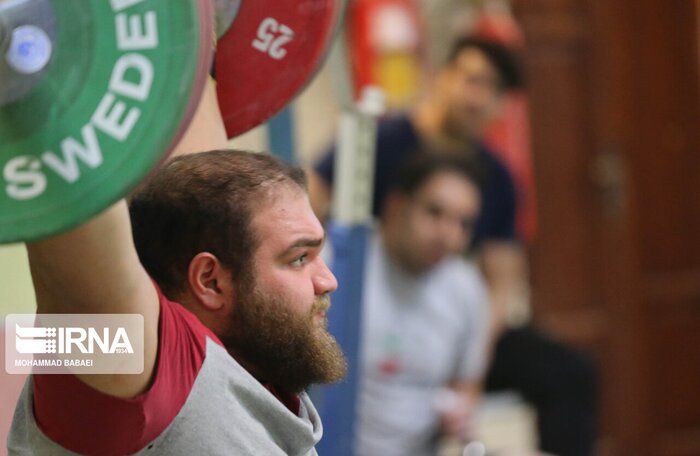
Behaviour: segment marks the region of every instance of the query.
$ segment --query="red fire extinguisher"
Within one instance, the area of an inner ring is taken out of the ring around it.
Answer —
[[[368,85],[378,86],[384,90],[388,108],[405,108],[416,96],[420,87],[423,64],[423,53],[421,49],[422,29],[418,7],[415,0],[354,0],[350,7],[348,16],[349,30],[349,43],[354,87],[356,96]]]

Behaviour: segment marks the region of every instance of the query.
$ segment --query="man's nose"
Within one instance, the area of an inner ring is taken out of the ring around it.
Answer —
[[[460,220],[456,220],[452,218],[446,217],[442,220],[440,233],[441,234],[440,239],[445,249],[454,253],[460,253],[466,246],[466,234],[463,226]]]
[[[337,289],[338,285],[337,279],[328,267],[323,259],[319,257],[318,260],[319,264],[318,269],[314,277],[314,290],[316,295],[331,293]]]

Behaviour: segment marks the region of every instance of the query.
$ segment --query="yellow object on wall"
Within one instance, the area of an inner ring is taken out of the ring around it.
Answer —
[[[395,52],[382,55],[378,58],[376,69],[376,79],[379,85],[385,92],[387,99],[387,104],[392,108],[396,109],[408,107],[417,98],[420,81],[420,70],[419,63],[415,55],[405,52]]]

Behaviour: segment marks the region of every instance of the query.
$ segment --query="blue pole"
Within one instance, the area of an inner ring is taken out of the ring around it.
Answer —
[[[335,336],[348,361],[348,374],[340,384],[318,387],[311,393],[322,418],[324,431],[323,437],[316,448],[320,456],[354,456],[355,417],[360,375],[360,342],[362,311],[362,299],[364,272],[364,260],[371,229],[368,225],[345,225],[331,221],[328,228],[330,240],[334,251],[332,269],[335,275],[342,279],[337,290],[332,297],[332,305],[328,315],[328,331]]]
[[[290,163],[296,163],[294,143],[293,107],[289,105],[269,120],[267,124],[268,128],[267,132],[269,148],[272,153]]]

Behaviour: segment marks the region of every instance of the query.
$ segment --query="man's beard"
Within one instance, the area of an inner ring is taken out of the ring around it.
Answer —
[[[327,295],[316,299],[309,314],[301,315],[292,310],[289,303],[280,295],[262,292],[256,285],[239,284],[237,288],[237,300],[227,333],[223,335],[222,341],[228,350],[245,366],[253,369],[253,374],[262,382],[268,382],[278,388],[297,393],[302,391],[312,384],[319,384],[339,382],[345,376],[347,365],[342,351],[334,338],[325,328],[325,318],[321,325],[314,322],[315,315],[328,309],[330,301]]]

